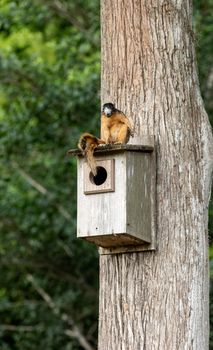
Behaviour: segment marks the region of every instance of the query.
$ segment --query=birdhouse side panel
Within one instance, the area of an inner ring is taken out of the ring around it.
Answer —
[[[150,243],[151,241],[151,232],[152,228],[151,215],[151,198],[152,194],[151,189],[152,173],[152,154],[143,152],[127,152],[127,219],[127,232],[134,235],[139,238],[145,242]]]

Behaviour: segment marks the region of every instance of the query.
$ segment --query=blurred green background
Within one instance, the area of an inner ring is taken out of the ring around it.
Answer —
[[[96,248],[92,245],[76,240],[76,161],[66,156],[67,149],[74,148],[80,133],[86,130],[97,134],[99,129],[100,99],[100,41],[99,0],[24,0],[20,1],[0,0],[0,153],[1,157],[0,168],[1,173],[0,186],[0,350],[59,350],[78,350],[86,347],[85,342],[95,348],[97,337],[98,299],[98,256]],[[210,119],[213,123],[213,107],[212,96],[213,74],[212,58],[213,44],[212,0],[195,0],[194,5],[194,25],[201,90]],[[211,277],[213,282],[213,204],[211,204],[209,214],[210,257]],[[213,323],[213,293],[210,308]],[[213,334],[212,332],[210,349],[213,349]]]

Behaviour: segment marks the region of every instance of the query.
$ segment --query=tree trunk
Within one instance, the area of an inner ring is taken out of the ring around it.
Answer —
[[[156,251],[100,256],[100,297],[99,350],[183,350],[208,350],[208,246],[207,213],[210,190],[213,150],[212,134],[200,94],[195,61],[194,36],[192,29],[192,3],[188,0],[167,1],[123,0],[102,0],[102,102],[112,102],[133,120],[136,137],[146,134],[155,135],[157,158],[157,236],[158,247]]]

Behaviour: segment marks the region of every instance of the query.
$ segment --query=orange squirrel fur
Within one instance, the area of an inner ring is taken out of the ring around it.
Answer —
[[[124,113],[119,110],[111,103],[107,103],[103,105],[101,120],[101,139],[103,139],[107,145],[109,143],[113,144],[126,143],[129,141],[130,134],[132,137],[133,135],[132,127],[129,120],[124,114]]]
[[[86,158],[88,164],[94,176],[98,175],[97,174],[97,170],[96,163],[93,153],[94,155],[94,150],[101,144],[105,144],[105,141],[102,140],[91,134],[87,133],[83,133],[80,138],[78,142],[78,147],[82,152],[82,153]]]

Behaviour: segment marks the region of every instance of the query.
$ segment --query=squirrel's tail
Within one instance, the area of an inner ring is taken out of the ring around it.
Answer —
[[[90,144],[85,153],[86,159],[89,166],[94,177],[95,176],[97,175],[97,166],[96,161],[94,157],[94,150],[97,146],[93,144]]]
[[[85,133],[81,135],[81,136],[78,143],[78,147],[82,152],[82,153],[86,158],[88,164],[91,170],[93,175],[96,176],[97,174],[97,167],[96,162],[94,156],[94,152],[95,148],[97,148],[99,144],[105,144],[105,141],[102,140],[93,135],[88,133]]]
[[[85,155],[89,166],[92,172],[93,176],[96,176],[97,174],[97,166],[96,161],[94,157],[94,151],[98,146],[100,144],[105,144],[105,141],[104,141],[100,139],[95,137],[93,143],[91,143],[88,147]]]

